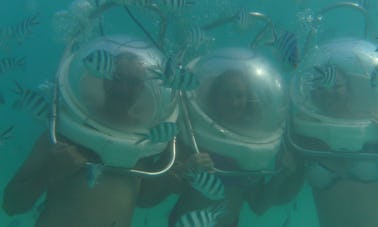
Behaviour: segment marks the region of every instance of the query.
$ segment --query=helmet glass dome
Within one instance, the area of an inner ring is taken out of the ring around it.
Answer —
[[[152,75],[150,68],[159,66],[162,57],[152,46],[141,41],[132,39],[124,36],[116,36],[109,38],[100,38],[80,48],[77,52],[72,55],[69,68],[65,75],[60,75],[61,92],[67,108],[76,115],[89,120],[86,122],[96,128],[99,126],[112,130],[128,132],[136,132],[150,128],[168,118],[173,113],[174,105],[170,89],[163,88],[158,80],[151,79]]]
[[[192,70],[198,77],[200,81],[200,87],[195,91],[190,94],[194,104],[198,107],[198,111],[202,112],[214,122],[227,130],[239,135],[258,140],[271,136],[277,129],[281,129],[286,115],[287,102],[281,82],[279,73],[264,59],[247,50],[235,48],[227,48],[215,52],[199,61]]]
[[[344,40],[336,40],[325,45],[314,48],[303,60],[293,81],[291,92],[291,96],[297,109],[301,110],[315,117],[323,117],[339,120],[370,120],[377,111],[377,90],[378,56],[373,45],[369,42],[358,40],[342,39]]]

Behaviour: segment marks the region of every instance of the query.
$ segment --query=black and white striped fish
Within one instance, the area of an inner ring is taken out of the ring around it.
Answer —
[[[38,20],[37,20],[39,16],[39,12],[35,14],[27,17],[20,22],[16,24],[6,26],[2,28],[0,28],[0,39],[4,42],[6,43],[10,41],[15,40],[19,43],[32,34],[32,29],[34,26],[39,24]]]
[[[311,83],[314,89],[315,88],[330,88],[335,87],[337,74],[335,65],[331,64],[325,64],[327,65],[319,66],[314,66],[315,73],[313,74],[313,78],[311,78]]]
[[[19,96],[17,100],[13,103],[12,107],[17,110],[22,109],[20,108],[25,108],[29,110],[37,117],[41,119],[48,119],[48,118],[50,114],[50,107],[51,105],[48,99],[43,95],[40,92],[25,88],[23,88],[19,83],[15,82],[16,86],[16,89],[12,91],[17,94]]]
[[[275,31],[274,34],[274,45],[278,52],[279,52],[280,58],[283,63],[288,64],[296,68],[298,64],[300,59],[299,58],[299,50],[297,36],[293,33],[289,31],[283,31],[282,33],[278,35]]]
[[[6,57],[8,58],[4,58],[0,59],[0,75],[18,69],[24,69],[26,65],[25,57],[20,58]]]
[[[188,91],[193,90],[199,87],[199,81],[196,75],[191,72],[183,67],[182,65],[179,70],[179,73],[174,76],[175,77],[170,77],[168,81],[163,81],[163,86],[170,88],[174,90]]]
[[[184,42],[187,47],[192,47],[196,49],[197,49],[203,44],[209,41],[215,40],[214,39],[207,36],[206,34],[200,27],[196,26],[193,26],[184,32],[186,38]]]
[[[220,178],[216,175],[202,170],[190,170],[186,175],[186,177],[193,188],[200,192],[203,195],[207,198],[213,200],[221,200],[225,198],[225,188],[223,183]]]
[[[157,125],[149,130],[148,134],[138,134],[145,138],[143,138],[135,144],[139,144],[147,140],[153,143],[169,142],[170,141],[179,133],[179,128],[176,122],[162,122]]]
[[[378,85],[378,66],[375,66],[373,70],[370,74],[370,84],[372,88],[376,88]]]
[[[175,227],[215,227],[221,217],[227,214],[227,208],[226,204],[223,202],[221,203],[204,209],[191,211],[187,213],[186,213],[179,218],[175,225]]]
[[[177,90],[188,91],[196,89],[199,85],[199,81],[197,77],[180,63],[177,63],[174,58],[170,57],[166,60],[163,71],[156,70],[152,70],[152,72],[156,73],[158,76],[151,79],[159,79],[162,81],[162,85],[165,87],[170,88],[177,91]]]
[[[92,75],[99,78],[104,79],[112,80],[116,78],[115,63],[115,58],[112,53],[106,50],[100,49],[91,52],[85,57],[83,59],[83,63],[85,67],[91,75]]]
[[[171,12],[178,12],[183,10],[189,6],[194,5],[195,3],[195,1],[187,0],[161,0],[161,2],[160,4],[162,9]]]
[[[12,138],[12,134],[14,127],[15,126],[11,126],[7,128],[7,129],[0,133],[0,145],[4,144],[6,140],[8,140],[11,136]]]
[[[249,14],[249,11],[245,8],[241,8],[238,12],[235,17],[235,21],[238,27],[243,30],[247,29],[251,26],[252,22],[252,18]]]

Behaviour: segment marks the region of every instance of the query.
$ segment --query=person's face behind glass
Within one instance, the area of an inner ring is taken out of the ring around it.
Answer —
[[[117,78],[113,80],[108,80],[104,82],[105,98],[105,103],[104,107],[107,115],[113,120],[117,122],[127,118],[128,112],[133,105],[134,105],[144,86],[143,80],[145,72],[140,62],[137,57],[131,54],[128,53],[118,56],[115,62],[116,66],[116,70]]]
[[[344,74],[340,73],[336,76],[336,81],[334,86],[330,88],[318,88],[314,90],[313,95],[313,100],[314,104],[318,107],[320,111],[329,116],[337,116],[341,117],[349,114],[347,103],[348,101],[348,84]]]
[[[248,100],[249,94],[247,82],[245,78],[241,72],[235,71],[226,71],[221,75],[217,78],[212,87],[210,93],[210,104],[213,108],[214,116],[225,123],[241,123],[245,116],[247,110],[248,104]]]

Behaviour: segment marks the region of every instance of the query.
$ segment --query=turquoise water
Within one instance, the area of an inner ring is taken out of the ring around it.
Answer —
[[[34,141],[46,126],[32,118],[27,110],[16,111],[9,106],[15,96],[10,90],[14,87],[13,80],[20,81],[27,86],[35,88],[45,80],[51,80],[54,76],[65,45],[58,39],[63,34],[56,34],[55,30],[65,24],[58,24],[54,22],[54,16],[56,12],[67,9],[71,1],[25,0],[4,1],[0,10],[2,17],[0,27],[16,23],[28,16],[38,12],[40,24],[34,27],[31,35],[19,44],[11,42],[9,50],[1,50],[0,57],[16,56],[21,57],[26,56],[26,68],[0,75],[0,90],[6,98],[6,104],[0,104],[0,129],[1,131],[14,124],[13,137],[0,146],[0,194],[2,198],[2,191],[8,181],[15,173],[30,151]],[[315,11],[338,1],[315,0],[311,1],[277,0],[198,0],[196,4],[183,13],[184,23],[190,21],[194,24],[199,25],[206,24],[224,15],[229,15],[241,8],[262,12],[271,17],[272,21],[280,27],[290,29],[297,32],[302,45],[304,38],[303,33],[307,25],[302,16],[311,16],[311,10]],[[272,208],[262,216],[255,216],[246,205],[243,209],[240,218],[240,226],[283,227],[314,227],[318,225],[310,188],[307,183],[296,198],[286,205]],[[349,10],[344,12],[336,12],[330,16],[318,32],[318,42],[322,42],[332,37],[341,37],[346,36],[363,37],[363,21],[361,15]],[[215,40],[204,47],[204,52],[218,47],[231,46],[247,46],[263,25],[258,20],[251,28],[244,31],[236,28],[231,23],[212,31],[209,35]],[[145,37],[138,27],[134,24],[122,9],[112,9],[104,15],[104,29],[106,34],[121,33],[132,34],[138,37]],[[137,209],[133,226],[165,226],[168,214],[176,198],[172,196],[153,209]],[[13,227],[32,226],[37,214],[34,210],[22,215],[10,217],[0,210],[0,226]],[[139,20],[154,34],[157,30],[157,22],[155,17],[151,17],[145,10],[139,8],[133,9]],[[371,18],[368,36],[370,40],[378,34],[375,18]],[[368,14],[377,15],[377,4],[370,0]],[[174,42],[173,33],[167,32],[167,42]],[[282,225],[290,214],[290,220],[287,226]]]

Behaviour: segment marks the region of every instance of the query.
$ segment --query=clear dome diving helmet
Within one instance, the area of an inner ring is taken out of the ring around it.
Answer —
[[[290,95],[293,102],[293,112],[289,135],[293,133],[306,138],[310,138],[317,144],[323,144],[319,150],[306,148],[291,136],[289,136],[292,143],[298,149],[308,155],[350,157],[369,157],[374,154],[364,154],[360,152],[367,144],[378,144],[378,128],[376,122],[378,111],[377,90],[378,56],[375,45],[367,41],[354,39],[337,39],[320,46],[315,47],[305,56],[293,78]]]
[[[81,47],[76,51],[67,55],[62,61],[58,75],[60,102],[57,120],[57,131],[64,136],[75,142],[96,152],[102,160],[105,166],[131,169],[139,159],[160,153],[167,147],[167,143],[138,142],[147,134],[149,129],[164,121],[177,122],[178,110],[175,100],[171,96],[171,90],[160,85],[160,81],[150,78],[156,76],[148,69],[160,66],[162,59],[162,55],[148,43],[125,36],[111,36],[96,39]]]
[[[235,161],[241,170],[251,173],[267,174],[275,172],[275,158],[281,147],[282,138],[287,110],[287,96],[278,71],[264,58],[247,49],[237,48],[226,48],[214,52],[189,64],[189,68],[199,80],[199,87],[195,90],[187,93],[186,106],[196,141],[200,147]],[[183,139],[185,143],[190,144],[189,137],[184,135]]]

